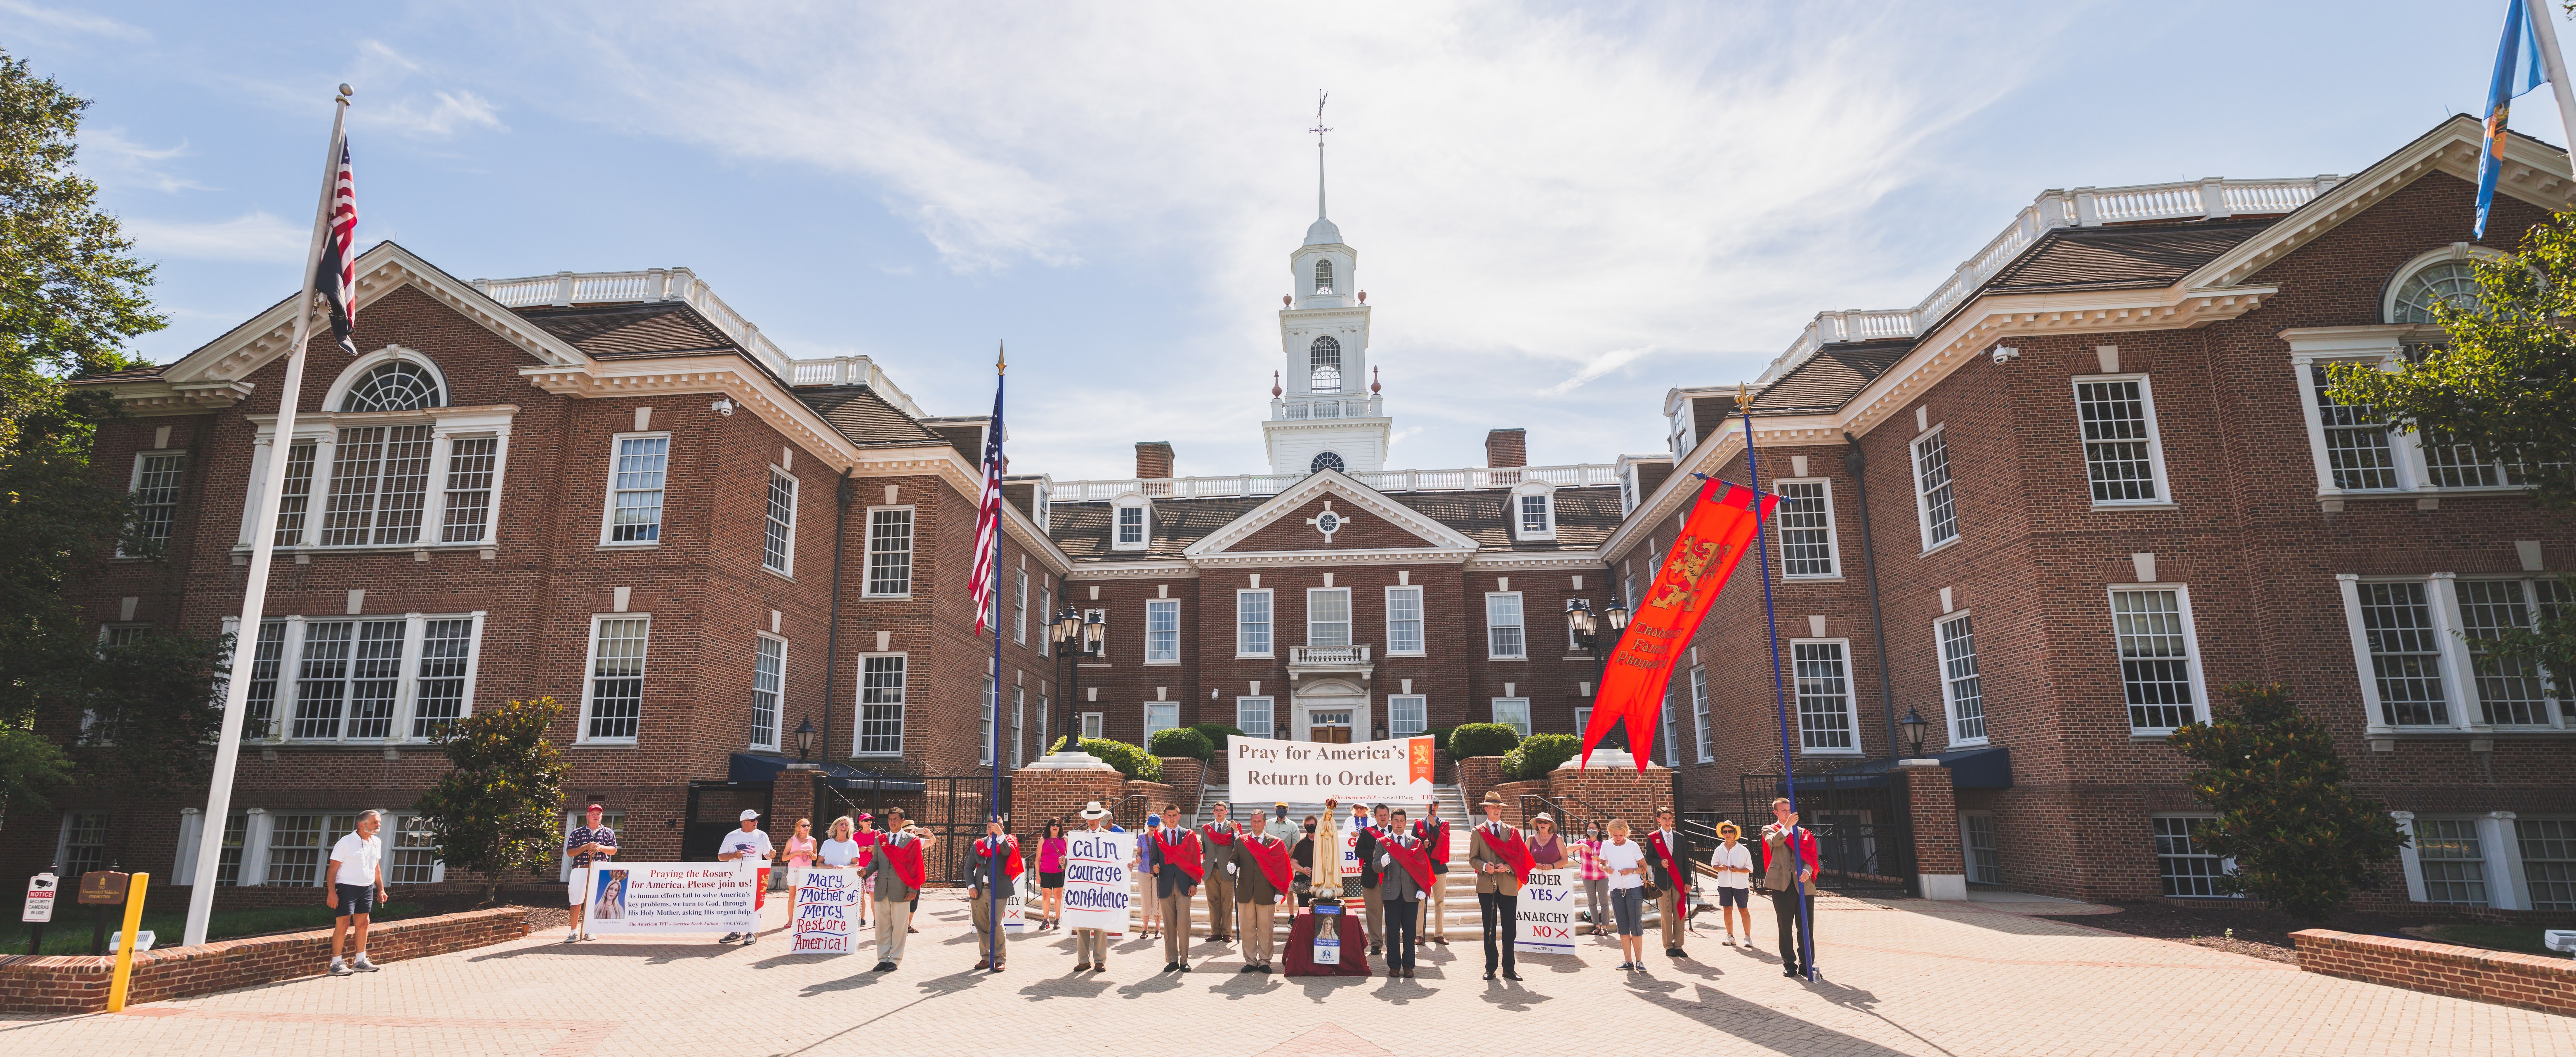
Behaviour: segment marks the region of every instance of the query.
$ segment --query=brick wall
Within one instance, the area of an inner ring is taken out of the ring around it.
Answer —
[[[223,941],[196,946],[159,948],[136,955],[129,984],[128,1005],[224,991],[319,974],[327,965],[330,952],[330,929]],[[0,956],[0,1012],[58,1014],[100,1013],[106,1007],[115,959],[109,956]],[[527,908],[505,907],[374,924],[368,935],[371,960],[388,962],[472,949],[523,937],[529,932]]]
[[[1545,778],[1504,782],[1493,786],[1492,791],[1502,796],[1501,817],[1506,823],[1515,826],[1526,826],[1529,805],[1521,798],[1528,795],[1546,796],[1550,794],[1550,784]],[[1471,822],[1484,819],[1480,803],[1471,800],[1469,816]]]
[[[2291,934],[2302,971],[2566,1015],[2576,1015],[2576,960],[2495,951],[2422,941],[2309,929]]]
[[[1927,875],[1964,875],[1964,855],[1950,771],[1946,767],[1902,767],[1901,772],[1912,827],[1916,873]]]
[[[1207,780],[1209,764],[1191,757],[1161,757],[1163,783],[1171,788],[1183,810],[1193,812],[1197,810],[1203,783]]]
[[[1651,765],[1644,769],[1624,768],[1560,769],[1550,773],[1549,784],[1555,798],[1565,804],[1568,812],[1581,814],[1587,823],[1597,814],[1604,824],[1612,818],[1625,819],[1638,833],[1654,828],[1656,809],[1672,804],[1672,771],[1661,766]],[[1573,832],[1580,832],[1581,824],[1561,819],[1561,823]]]
[[[1478,817],[1479,805],[1485,793],[1502,782],[1501,770],[1502,756],[1464,758],[1457,761],[1455,767],[1457,783],[1461,789],[1470,818]]]
[[[1061,820],[1069,830],[1083,826],[1079,813],[1088,801],[1098,801],[1114,811],[1126,782],[1116,770],[1085,771],[1022,769],[1014,774],[1012,784],[1012,831],[1028,842],[1043,833],[1046,820]]]

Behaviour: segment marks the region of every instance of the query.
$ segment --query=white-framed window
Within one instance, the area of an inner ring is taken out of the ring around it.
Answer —
[[[1311,647],[1346,647],[1351,645],[1351,589],[1346,587],[1307,588],[1307,645]]]
[[[254,647],[245,738],[277,736],[300,741],[352,741],[425,740],[470,711],[479,644],[480,614],[331,619],[290,617],[264,621]],[[292,717],[282,730],[273,729],[282,673],[292,657]]]
[[[1150,501],[1141,496],[1131,495],[1113,501],[1112,513],[1113,517],[1112,550],[1121,551],[1140,551],[1148,548],[1151,540],[1151,516]]]
[[[342,427],[336,433],[329,490],[322,515],[321,546],[380,546],[418,543],[428,494],[433,444],[433,426],[421,425]]]
[[[1485,597],[1490,659],[1524,659],[1527,655],[1521,592],[1488,592]]]
[[[1013,696],[1013,709],[1011,727],[1011,766],[1016,769],[1025,765],[1024,721],[1026,713],[1027,697],[1025,687],[1015,686]]]
[[[2483,308],[2471,262],[2472,258],[2500,259],[2502,255],[2482,247],[2456,246],[2422,256],[2400,268],[2400,277],[2389,285],[2383,317],[2391,324],[2434,325],[2433,302],[2448,302],[2452,307],[2474,312]]]
[[[185,465],[185,453],[173,451],[155,451],[138,454],[130,485],[134,535],[153,544],[167,544],[175,522]]]
[[[1714,759],[1711,733],[1710,696],[1706,668],[1695,664],[1689,671],[1689,690],[1694,718],[1696,761],[1702,764],[1712,763]]]
[[[1567,623],[1568,644],[1566,653],[1573,654],[1586,649],[1577,637],[1570,619]],[[1579,604],[1589,608],[1589,598],[1570,597],[1566,599],[1568,611]],[[1602,635],[1610,635],[1606,620],[1596,620],[1596,633]]]
[[[1861,749],[1857,735],[1857,717],[1848,666],[1849,644],[1845,639],[1798,639],[1791,643],[1798,720],[1802,755],[1859,755]]]
[[[1087,740],[1098,740],[1104,737],[1104,712],[1093,711],[1081,713],[1079,718],[1081,731],[1080,738]]]
[[[615,435],[609,486],[609,512],[602,533],[602,545],[637,545],[658,543],[662,518],[670,443],[669,433],[639,433]]]
[[[1385,589],[1386,651],[1389,656],[1408,656],[1421,655],[1425,652],[1423,590],[1421,586],[1390,586]]]
[[[794,537],[799,480],[782,469],[771,467],[764,522],[763,568],[784,575],[793,575]]]
[[[2522,818],[2515,821],[2529,909],[2561,912],[2576,911],[2576,818]]]
[[[998,681],[994,675],[988,674],[984,682],[978,737],[978,765],[990,765],[995,761],[994,742],[998,688]]]
[[[2407,354],[2401,334],[2378,328],[2330,328],[2287,332],[2293,351],[2291,362],[2303,395],[2301,405],[2310,443],[2319,497],[2329,499],[2340,495],[2445,490],[2516,490],[2528,487],[2534,470],[2563,471],[2562,463],[2527,468],[2478,451],[2443,435],[2399,430],[2373,405],[2343,403],[2330,395],[2330,367],[2337,364],[2359,364],[2389,369]]]
[[[1622,562],[1620,593],[1621,600],[1633,610],[1641,601],[1635,592],[1633,572],[1629,568],[1630,562]]]
[[[585,692],[583,742],[633,743],[639,737],[642,690],[650,623],[649,614],[606,614],[593,616]]]
[[[2395,490],[2402,487],[2393,439],[2396,431],[2381,417],[2373,405],[2343,403],[2330,394],[2329,366],[2335,361],[2318,361],[2308,366],[2306,382],[2314,398],[2310,411],[2317,424],[2314,437],[2322,456],[2325,480],[2320,483],[2336,491],[2370,491]]]
[[[2180,585],[2119,585],[2109,590],[2112,625],[2131,731],[2138,735],[2160,735],[2206,717],[2206,693],[2203,687],[2187,588]]]
[[[1964,856],[1968,883],[2000,886],[2003,882],[1995,820],[1990,812],[1962,812],[1960,818]]]
[[[2161,893],[2169,897],[2202,898],[2228,898],[2217,887],[2217,879],[2233,872],[2233,863],[2208,851],[2202,841],[2202,832],[2217,821],[2211,816],[2158,815],[2150,818]]]
[[[749,746],[754,749],[777,751],[780,747],[780,708],[783,692],[785,656],[787,644],[784,639],[763,633],[756,633],[756,648],[751,683],[751,724]]]
[[[379,865],[386,885],[437,883],[443,881],[444,865],[437,857],[436,843],[426,818],[416,814],[388,814],[382,817],[383,827],[381,831],[384,848],[384,861]]]
[[[1333,287],[1333,266],[1330,258],[1318,258],[1313,265],[1315,293],[1319,295],[1332,293]],[[1333,340],[1328,337],[1319,340],[1319,342]]]
[[[498,436],[451,437],[447,463],[440,542],[453,544],[480,543],[489,539],[489,526],[499,474],[501,441]],[[303,462],[308,495],[311,467],[310,445],[301,445],[307,449]],[[290,459],[290,477],[296,466]],[[299,531],[302,509],[299,503]]]
[[[1959,535],[1944,426],[1937,426],[1911,444],[1915,485],[1918,501],[1918,518],[1924,552],[1956,539]]]
[[[1557,534],[1552,488],[1543,484],[1524,484],[1515,489],[1512,498],[1512,520],[1515,539],[1522,541],[1554,540]]]
[[[1831,503],[1831,480],[1819,478],[1775,481],[1775,492],[1781,497],[1775,513],[1783,578],[1839,578],[1841,574]]]
[[[1236,700],[1236,727],[1244,731],[1249,738],[1274,739],[1275,721],[1275,699],[1268,696],[1239,696]]]
[[[272,729],[275,723],[279,676],[286,653],[289,621],[281,618],[262,621],[259,633],[254,639],[242,736],[246,740],[262,740],[281,733]],[[227,618],[226,632],[238,634],[238,618]]]
[[[2570,604],[2564,585],[2552,578],[2461,578],[2446,572],[2416,578],[2364,580],[2351,574],[2339,574],[2370,729],[2380,732],[2403,728],[2509,728],[2551,730],[2576,728],[2576,701],[2549,698],[2548,673],[2532,665],[2492,655],[2481,645],[2509,629],[2533,630]]]
[[[1267,657],[1273,655],[1273,591],[1269,589],[1238,589],[1236,593],[1237,603],[1237,653],[1239,657]]]
[[[1179,727],[1179,701],[1148,701],[1143,704],[1143,738],[1139,743],[1150,751],[1150,743],[1154,734],[1160,731]]]
[[[1663,751],[1667,768],[1679,768],[1682,758],[1679,742],[1675,735],[1674,709],[1671,688],[1668,684],[1660,705],[1658,740]]]
[[[2144,374],[2076,376],[2073,386],[2084,460],[2093,506],[2160,503],[2170,501],[2149,377]]]
[[[1146,607],[1144,664],[1178,664],[1180,659],[1180,601],[1176,599],[1147,600]]]
[[[1387,702],[1390,737],[1407,737],[1420,734],[1427,730],[1427,695],[1399,695],[1388,695]]]
[[[304,540],[312,490],[315,462],[318,445],[316,441],[294,441],[288,446],[287,467],[281,491],[280,508],[273,541],[275,547],[299,546]],[[484,489],[487,511],[489,490],[488,483]]]
[[[1578,706],[1573,710],[1574,718],[1572,732],[1579,736],[1584,734],[1588,729],[1591,716],[1594,710],[1591,706]]]
[[[471,690],[479,642],[479,620],[473,616],[424,618],[421,624],[420,647],[416,663],[410,736],[414,739],[429,739],[470,713]]]
[[[899,653],[861,655],[858,712],[853,753],[862,757],[900,757],[903,753],[908,655]]]
[[[626,812],[619,809],[603,809],[602,825],[610,830],[622,841],[628,836],[625,824]],[[573,829],[586,823],[586,811],[569,810],[564,813],[559,835],[559,843],[568,843]],[[570,882],[573,867],[570,854],[558,851],[558,882]]]
[[[1988,743],[1987,726],[1982,707],[1982,691],[1971,615],[1963,612],[1934,622],[1934,636],[1939,653],[1949,743],[1954,746]]]
[[[1083,610],[1083,617],[1086,625],[1096,620],[1105,624],[1107,617],[1107,609],[1094,607]],[[1085,655],[1095,660],[1106,660],[1110,653],[1111,637],[1103,634],[1096,653]]]
[[[361,639],[359,621],[314,621],[306,623],[297,661],[293,720],[286,736],[298,740],[341,740],[347,727],[390,720],[391,685],[383,665],[388,656],[399,658],[402,621],[364,621],[365,638]]]
[[[864,595],[871,597],[901,597],[910,595],[912,587],[914,508],[910,506],[871,507],[868,512],[868,533],[866,545],[867,577]]]
[[[1525,738],[1531,731],[1530,704],[1527,697],[1498,698],[1491,699],[1492,722],[1508,726]]]
[[[1027,645],[1029,590],[1029,577],[1025,570],[1015,570],[1015,583],[1013,595],[1013,642],[1019,645]]]
[[[1052,657],[1053,623],[1056,615],[1052,605],[1053,599],[1052,589],[1045,575],[1041,573],[1041,582],[1039,616],[1041,622],[1037,645],[1039,655],[1043,658]]]
[[[2484,843],[2476,818],[2418,818],[2413,821],[2413,850],[2421,872],[2425,902],[2475,906],[2492,906]]]
[[[266,849],[266,868],[263,884],[270,886],[316,887],[324,882],[325,852],[335,838],[330,817],[322,814],[281,814],[272,816]]]
[[[107,835],[110,816],[102,812],[68,812],[63,816],[61,849],[57,857],[62,864],[61,876],[75,878],[84,873],[106,869]]]

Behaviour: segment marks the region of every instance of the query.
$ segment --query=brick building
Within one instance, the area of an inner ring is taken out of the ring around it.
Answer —
[[[2205,716],[2225,684],[2278,681],[2331,726],[2360,786],[2386,802],[2415,839],[2381,899],[2575,910],[2576,702],[2545,700],[2535,675],[2474,652],[2470,640],[2567,602],[2552,576],[2576,564],[2576,526],[2532,507],[2515,468],[2378,424],[2368,408],[2336,405],[2320,394],[2318,364],[2383,361],[2441,336],[2424,305],[2474,293],[2465,262],[2504,251],[2571,198],[2566,154],[2514,137],[2487,239],[2462,243],[2471,228],[2480,126],[2456,117],[2354,176],[2049,191],[1917,307],[1822,314],[1749,392],[1763,484],[1785,496],[1770,552],[1798,770],[1807,791],[1846,790],[1842,854],[1853,869],[1896,873],[1902,809],[1883,799],[1892,756],[1938,757],[1955,785],[1958,832],[1913,835],[1964,849],[1965,881],[2089,899],[2206,895],[2219,862],[2193,845],[2196,805],[2166,732]],[[1757,815],[1780,773],[1777,709],[1767,673],[1759,572],[1747,566],[1728,587],[1666,705],[1686,734],[1670,758],[1694,812]],[[1675,390],[1665,406],[1679,466],[1743,482],[1750,472],[1734,386]],[[1601,553],[1623,577],[1667,546],[1690,479],[1676,476],[1643,498]],[[1909,712],[1929,721],[1919,755],[1898,730]]]

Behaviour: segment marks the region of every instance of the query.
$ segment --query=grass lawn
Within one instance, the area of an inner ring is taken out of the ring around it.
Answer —
[[[208,936],[213,940],[331,927],[333,910],[318,904],[306,906],[245,909],[217,912],[210,918]],[[41,953],[51,955],[90,955],[95,909],[74,904],[59,908],[56,920],[47,925]],[[140,928],[156,933],[156,947],[176,946],[183,940],[186,908],[183,904],[164,910],[147,906]],[[27,924],[0,922],[0,954],[27,954]],[[419,903],[379,903],[371,919],[378,922],[416,916],[427,912]],[[109,924],[112,935],[122,926],[121,908],[116,908],[119,915]]]
[[[2551,950],[2544,945],[2542,928],[2475,923],[2460,923],[2425,927],[2424,931],[2430,933],[2442,942],[2558,958],[2568,957],[2565,953]]]

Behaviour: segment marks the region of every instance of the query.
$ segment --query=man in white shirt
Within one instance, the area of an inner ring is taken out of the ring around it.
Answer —
[[[336,976],[350,975],[352,971],[373,972],[379,968],[367,958],[367,934],[373,905],[385,896],[381,870],[381,842],[376,835],[381,825],[381,812],[370,809],[359,816],[354,832],[341,836],[330,853],[329,874],[333,883],[326,892],[326,905],[335,910],[330,973]],[[342,955],[344,937],[354,919],[355,962],[344,962]]]
[[[769,836],[758,828],[759,811],[745,808],[739,816],[740,829],[725,834],[719,843],[718,861],[745,863],[745,867],[757,865],[757,884],[755,888],[755,922],[751,932],[730,932],[718,940],[720,944],[740,939],[746,947],[756,943],[758,926],[757,913],[764,903],[773,848]]]

